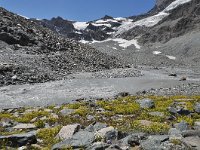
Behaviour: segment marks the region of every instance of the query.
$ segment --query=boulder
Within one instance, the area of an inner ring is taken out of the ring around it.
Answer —
[[[104,128],[96,132],[95,135],[96,138],[100,138],[98,137],[105,139],[106,141],[110,140],[114,140],[117,139],[118,135],[118,132],[112,127],[107,127],[105,128]]]
[[[200,113],[200,103],[196,103],[194,107],[196,113]]]
[[[70,115],[76,111],[73,109],[72,109],[65,108],[61,110],[60,113],[62,116],[66,116]]]
[[[37,142],[36,136],[36,132],[34,131],[35,132],[31,132],[22,134],[18,134],[7,136],[0,136],[0,143],[2,143],[5,141],[7,142],[3,143],[7,146],[14,147],[19,147],[27,145],[36,144]],[[0,146],[1,148],[1,144]]]
[[[192,137],[187,137],[182,140],[184,143],[190,147],[192,148],[190,149],[194,149],[199,150],[200,148],[200,137],[198,136],[190,136]]]
[[[181,123],[177,123],[174,125],[176,129],[178,129],[180,131],[184,131],[189,129],[188,123],[184,121],[179,122]]]
[[[74,125],[69,125],[62,127],[62,128],[59,132],[57,136],[59,138],[62,140],[64,140],[72,138],[72,137],[80,128],[80,124],[72,124]]]
[[[148,139],[141,142],[141,146],[143,150],[157,150],[164,149],[161,144],[166,141],[169,140],[169,136],[167,135],[152,135],[154,136],[149,136],[149,137]]]
[[[85,150],[103,150],[109,147],[109,145],[105,143],[101,142],[96,142],[94,143]]]
[[[71,137],[73,138],[68,139],[56,144],[52,147],[52,150],[57,150],[61,149],[66,148],[69,146],[70,146],[74,149],[82,148],[86,148],[90,145],[95,141],[95,138],[94,133],[86,131],[80,131],[76,133]]]
[[[19,124],[13,127],[15,129],[35,129],[37,127],[33,124]]]
[[[155,106],[155,104],[153,100],[149,99],[144,99],[140,100],[135,101],[140,104],[140,107],[145,109],[145,108],[149,109],[147,108],[154,108]]]

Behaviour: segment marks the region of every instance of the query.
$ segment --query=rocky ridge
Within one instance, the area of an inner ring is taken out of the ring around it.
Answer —
[[[20,16],[12,13],[0,7],[0,73],[0,77],[1,81],[0,86],[13,84],[32,83],[44,82],[54,80],[59,80],[71,73],[85,71],[91,72],[114,68],[123,67],[122,63],[114,57],[104,54],[98,51],[91,47],[63,37],[56,34],[50,30],[39,25],[30,20]]]

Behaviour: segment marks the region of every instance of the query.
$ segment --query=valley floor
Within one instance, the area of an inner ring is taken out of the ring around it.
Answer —
[[[128,92],[133,95],[137,94],[166,95],[195,95],[200,94],[200,79],[199,72],[195,72],[191,70],[187,69],[180,69],[154,68],[141,66],[136,69],[135,68],[123,69],[114,69],[110,71],[105,71],[94,73],[79,73],[72,75],[68,76],[68,78],[64,80],[35,84],[31,85],[27,84],[23,85],[15,85],[0,87],[0,108],[13,108],[25,106],[45,106],[55,104],[60,104],[72,102],[73,100],[80,99],[111,98],[122,92]],[[186,77],[186,81],[179,81],[185,79]]]

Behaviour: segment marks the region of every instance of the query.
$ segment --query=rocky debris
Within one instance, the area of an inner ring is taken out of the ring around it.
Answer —
[[[0,114],[0,148],[23,148],[27,149],[42,148],[49,148],[57,150],[65,148],[78,149],[83,148],[87,150],[94,150],[98,149],[113,150],[134,149],[138,150],[142,149],[147,150],[174,149],[184,149],[188,150],[193,149],[199,149],[199,143],[200,131],[198,127],[199,126],[199,113],[194,111],[196,103],[199,101],[199,96],[183,97],[184,96],[161,97],[151,96],[147,97],[143,96],[129,96],[117,98],[112,100],[93,100],[91,103],[90,100],[79,99],[73,103],[68,104],[64,104],[60,106],[53,106],[30,108],[3,109]],[[176,108],[181,104],[187,110],[192,110],[187,114],[170,113],[168,107],[171,105]],[[139,107],[138,98],[140,101],[147,99],[154,102],[154,107],[149,107],[144,109]],[[63,116],[60,112],[64,109],[62,108],[72,110],[74,112]],[[93,120],[87,119],[88,114],[94,116]],[[103,111],[96,111],[99,109],[103,109]],[[34,122],[34,124],[27,123],[29,122]],[[18,113],[17,117],[14,116]],[[56,115],[56,117],[51,117]]]
[[[166,88],[153,89],[137,92],[137,95],[145,95],[143,94],[148,95],[169,95],[167,96],[174,95],[196,95],[200,94],[200,84],[198,83],[188,83],[190,84],[185,84],[174,86],[176,87]]]
[[[135,101],[139,103],[141,108],[153,108],[155,105],[153,100],[149,99],[144,99],[140,100],[136,100],[138,101]]]
[[[38,83],[50,81],[55,80],[60,80],[71,73],[87,71],[88,72],[92,72],[115,68],[120,68],[124,66],[123,63],[119,62],[115,57],[109,56],[105,54],[98,51],[91,47],[63,37],[55,33],[48,29],[43,27],[32,21],[12,13],[0,7],[0,22],[1,26],[0,31],[0,49],[1,53],[0,78],[1,79],[0,86],[14,84],[34,83]]]

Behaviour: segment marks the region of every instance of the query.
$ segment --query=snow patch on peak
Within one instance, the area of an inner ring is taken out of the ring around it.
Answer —
[[[89,24],[86,22],[76,22],[74,23],[73,24],[74,28],[78,30],[85,30]]]
[[[154,56],[155,55],[158,55],[162,53],[163,52],[157,51],[153,51]]]
[[[166,55],[166,57],[172,60],[175,60],[176,58],[176,57],[168,55]]]
[[[169,11],[173,10],[174,9],[180,5],[190,2],[192,0],[176,0],[170,4],[167,8],[157,14],[153,16],[148,17],[135,22],[132,22],[128,21],[124,23],[119,27],[117,32],[116,32],[115,36],[122,34],[122,33],[131,29],[137,26],[144,26],[149,27],[153,26],[157,24],[162,20],[169,15]]]

